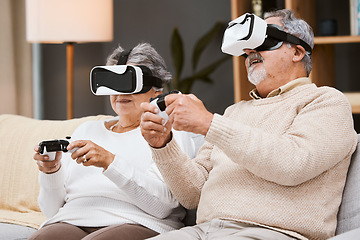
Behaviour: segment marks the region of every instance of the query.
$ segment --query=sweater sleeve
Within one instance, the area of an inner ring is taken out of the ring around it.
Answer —
[[[65,203],[66,194],[65,181],[67,175],[69,163],[74,160],[72,160],[69,154],[62,154],[61,164],[61,168],[56,173],[50,174],[46,174],[42,172],[39,172],[39,179],[40,189],[38,199],[39,206],[41,210],[47,218],[53,217]],[[74,131],[73,136],[77,137],[79,135],[79,131],[83,128],[84,124],[82,124]]]
[[[356,132],[354,131],[350,106],[346,98],[341,94],[328,91],[298,110],[297,115],[288,129],[281,134],[275,134],[260,128],[252,127],[219,115],[215,115],[209,131],[206,137],[206,141],[212,143],[221,149],[232,161],[241,165],[254,174],[266,180],[270,181],[283,185],[294,186],[302,183],[319,175],[334,166],[341,161],[350,157],[356,146]]]
[[[56,173],[50,174],[46,174],[42,172],[39,173],[40,193],[39,191],[38,202],[41,210],[47,218],[54,216],[58,211],[65,203],[65,196],[66,194],[64,184],[64,178],[65,174],[63,165]]]
[[[103,174],[107,177],[123,191],[126,192],[127,197],[131,203],[135,205],[144,211],[151,215],[161,219],[168,217],[175,209],[180,207],[179,203],[171,193],[166,185],[162,180],[155,172],[156,171],[152,168],[145,172],[139,171],[125,161],[122,161],[121,156],[117,155],[116,156],[113,162]]]
[[[155,162],[165,181],[168,185],[171,191],[185,208],[192,209],[196,208],[200,199],[201,190],[212,168],[212,164],[210,160],[210,156],[212,148],[212,145],[206,143],[200,148],[199,153],[195,158],[191,159],[186,153],[182,151],[180,147],[176,141],[173,138],[164,148],[158,149],[152,148],[153,156]]]

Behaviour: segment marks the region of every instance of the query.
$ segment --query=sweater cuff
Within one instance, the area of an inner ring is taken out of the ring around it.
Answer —
[[[55,189],[60,187],[64,187],[65,175],[64,169],[62,165],[59,170],[56,172],[51,174],[47,174],[40,171],[39,174],[39,184],[43,187],[49,189]]]
[[[164,165],[169,164],[175,161],[182,151],[180,147],[175,140],[174,137],[171,140],[165,147],[161,148],[153,148],[150,146],[152,152],[152,156],[155,163],[158,164]]]
[[[111,163],[105,171],[103,171],[103,174],[118,185],[119,187],[125,185],[128,180],[133,178],[134,176],[134,170],[133,166],[131,166],[120,156],[119,155],[115,155],[114,161]]]
[[[218,114],[214,114],[214,116],[211,124],[207,134],[205,137],[205,141],[206,141],[214,145],[219,145],[219,143],[222,145],[226,145],[231,144],[231,140],[233,136],[234,132],[233,128],[231,126],[231,122],[229,122],[227,118],[222,116]]]

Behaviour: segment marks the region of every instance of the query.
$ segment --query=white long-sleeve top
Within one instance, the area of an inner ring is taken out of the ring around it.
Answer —
[[[64,153],[61,162],[62,166],[58,172],[51,174],[39,173],[40,192],[38,201],[42,211],[48,219],[41,226],[57,222],[64,222],[79,226],[96,227],[107,226],[115,224],[130,223],[140,224],[157,232],[164,232],[177,229],[183,226],[181,221],[185,214],[185,210],[172,195],[153,161],[149,146],[142,136],[139,128],[125,133],[115,133],[105,129],[104,120],[87,122],[78,127],[73,134],[72,141],[79,140],[90,140],[107,150],[115,154],[115,159],[106,170],[92,166],[88,167],[76,163],[71,157],[70,153]],[[201,136],[183,132],[174,132],[174,138],[178,140],[184,151],[191,156],[195,156]]]

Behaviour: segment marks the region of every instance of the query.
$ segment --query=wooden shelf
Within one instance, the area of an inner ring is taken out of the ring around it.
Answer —
[[[323,37],[315,37],[314,41],[315,45],[318,44],[333,44],[350,43],[360,43],[360,36],[325,36]]]
[[[360,36],[352,36],[316,36],[314,40],[315,45],[312,56],[313,68],[310,77],[317,86],[335,86],[335,62],[336,54],[334,46],[336,44],[360,43]],[[234,81],[234,98],[235,102],[242,100],[249,100],[249,91],[254,87],[247,81],[247,74],[243,59],[239,57],[233,57]],[[285,8],[293,10],[297,16],[308,22],[313,29],[316,29],[316,5],[314,0],[285,0]],[[252,11],[251,4],[251,0],[231,0],[231,17],[234,19],[243,14]],[[360,113],[360,92],[358,93],[347,93],[345,94],[348,98],[352,106],[353,113]]]
[[[344,92],[345,95],[348,99],[352,107],[352,112],[355,114],[359,114],[360,112],[360,92]]]

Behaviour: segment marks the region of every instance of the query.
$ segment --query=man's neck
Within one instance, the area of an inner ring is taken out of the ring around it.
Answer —
[[[281,76],[277,76],[269,77],[256,86],[258,92],[261,97],[265,98],[268,94],[274,90],[279,88],[284,85],[296,79],[304,77],[307,77],[307,75],[303,69],[302,70],[302,71],[293,72],[287,75]]]
[[[258,97],[263,98],[279,95],[286,92],[291,90],[296,87],[299,86],[306,84],[311,83],[311,80],[307,77],[302,77],[292,80],[285,84],[271,91],[265,95],[264,96],[259,93],[258,89],[256,89],[256,93],[255,93]]]

